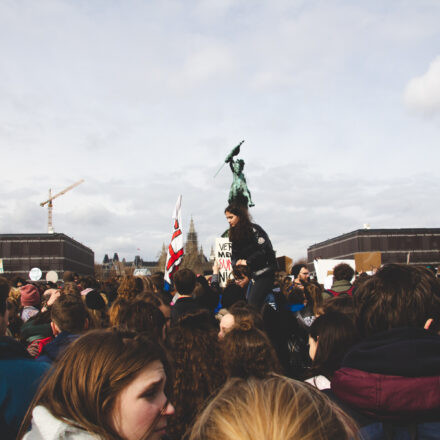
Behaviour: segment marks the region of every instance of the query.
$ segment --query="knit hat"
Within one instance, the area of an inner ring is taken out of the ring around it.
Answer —
[[[28,306],[38,306],[40,303],[40,296],[38,290],[34,285],[28,284],[20,288],[21,298],[21,303],[23,307]]]
[[[100,310],[105,308],[105,302],[101,295],[96,291],[92,289],[87,293],[85,298],[86,306],[91,309],[96,310]]]

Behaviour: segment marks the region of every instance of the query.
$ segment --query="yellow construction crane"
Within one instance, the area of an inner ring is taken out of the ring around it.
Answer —
[[[52,221],[52,213],[53,205],[52,201],[56,198],[64,194],[68,191],[74,188],[84,182],[84,179],[81,179],[81,180],[69,186],[60,192],[53,196],[52,197],[51,189],[49,189],[49,199],[44,202],[40,203],[40,206],[44,207],[47,203],[48,205],[48,233],[54,233],[54,231]]]

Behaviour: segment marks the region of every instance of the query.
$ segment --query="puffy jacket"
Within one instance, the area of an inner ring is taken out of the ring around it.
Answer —
[[[331,384],[332,391],[339,400],[366,418],[362,431],[365,440],[398,439],[416,439],[421,440],[440,439],[440,336],[427,330],[415,328],[399,328],[375,335],[354,346],[346,355],[339,370],[335,372]]]

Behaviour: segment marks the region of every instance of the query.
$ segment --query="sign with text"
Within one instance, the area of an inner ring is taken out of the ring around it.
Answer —
[[[232,265],[231,261],[232,245],[228,238],[216,238],[215,251],[215,258],[218,263],[219,267],[219,282],[221,287],[225,287],[227,281],[230,277],[232,272]]]

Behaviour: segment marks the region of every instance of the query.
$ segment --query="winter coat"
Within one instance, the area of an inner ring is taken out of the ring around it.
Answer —
[[[20,343],[9,337],[0,337],[0,437],[4,440],[15,439],[22,420],[43,376],[49,368],[49,364],[33,360],[24,347]]]
[[[399,432],[413,433],[418,433],[418,440],[440,438],[440,336],[427,330],[416,328],[397,328],[370,337],[356,345],[345,356],[341,367],[332,377],[331,390],[338,399],[368,419],[361,431],[367,440],[374,439],[396,439],[413,437],[399,437]],[[430,430],[436,434],[433,438],[425,433]]]
[[[96,440],[101,438],[95,434],[92,434],[82,429],[74,427],[59,419],[54,417],[46,407],[42,406],[36,406],[32,413],[32,425],[31,430],[22,438],[25,440],[75,440]]]
[[[277,267],[277,264],[274,252],[269,238],[265,231],[257,224],[252,224],[253,236],[251,240],[235,242],[232,243],[232,248],[231,261],[234,266],[238,260],[242,259],[246,260],[248,266],[253,276],[258,276],[259,272],[267,268],[269,269],[272,274]]]
[[[41,353],[37,359],[37,361],[52,363],[56,361],[62,354],[70,344],[76,340],[81,335],[72,334],[64,331],[56,336],[54,340],[43,347]]]

